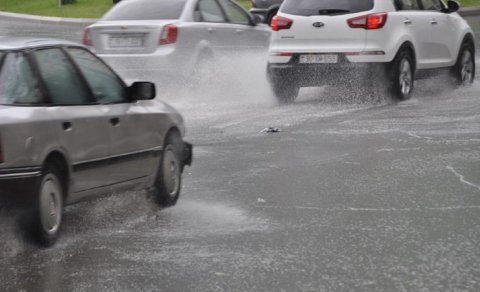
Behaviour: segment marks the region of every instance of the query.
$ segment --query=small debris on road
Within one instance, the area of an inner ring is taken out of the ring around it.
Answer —
[[[264,129],[260,132],[263,133],[278,133],[282,131],[278,128],[270,127],[268,127]]]
[[[262,203],[266,203],[266,200],[262,199],[263,198],[259,198],[258,197],[257,202]]]

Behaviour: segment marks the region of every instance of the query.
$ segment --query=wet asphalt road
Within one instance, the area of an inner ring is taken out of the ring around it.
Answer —
[[[194,166],[186,169],[182,196],[177,206],[160,211],[142,192],[129,191],[67,207],[63,234],[56,246],[47,250],[39,250],[24,240],[16,230],[16,214],[2,214],[0,246],[0,290],[13,291],[366,291],[480,291],[480,80],[471,88],[451,90],[439,79],[418,82],[415,95],[411,100],[396,104],[367,97],[353,99],[331,89],[310,89],[302,91],[297,103],[290,106],[276,106],[266,85],[261,79],[261,62],[234,68],[237,75],[250,74],[250,78],[240,78],[234,83],[227,77],[217,89],[159,93],[161,97],[179,109],[187,120],[188,140],[196,145]],[[68,27],[40,26],[0,20],[0,34],[25,34],[80,38],[82,33]],[[267,126],[279,127],[281,132],[274,134],[260,133]],[[480,18],[469,18],[478,35],[480,28]],[[225,68],[215,74],[229,77],[230,69]]]

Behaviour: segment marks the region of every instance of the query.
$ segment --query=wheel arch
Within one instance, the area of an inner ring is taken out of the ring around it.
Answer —
[[[57,150],[53,150],[46,156],[44,160],[42,165],[44,166],[48,164],[52,164],[59,169],[58,170],[62,176],[62,185],[64,189],[64,196],[67,197],[69,193],[70,189],[71,168],[67,158],[65,154],[61,151]]]
[[[405,41],[399,48],[397,52],[397,54],[404,50],[405,50],[409,51],[414,63],[414,69],[416,69],[417,65],[417,58],[415,49],[413,44],[409,41]]]

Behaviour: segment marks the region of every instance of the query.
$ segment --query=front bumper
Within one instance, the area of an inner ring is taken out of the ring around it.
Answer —
[[[41,179],[42,171],[41,167],[24,167],[20,168],[8,168],[0,169],[0,207],[21,206],[30,206],[36,193]]]
[[[183,158],[183,165],[188,165],[189,167],[192,163],[193,159],[193,145],[187,142],[184,142],[185,148],[184,147]]]

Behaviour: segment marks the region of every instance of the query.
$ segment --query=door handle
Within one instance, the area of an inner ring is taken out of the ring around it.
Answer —
[[[407,25],[411,25],[412,23],[413,22],[409,19],[406,19],[402,22]]]
[[[120,119],[117,117],[113,117],[115,118],[112,118],[109,120],[112,126],[118,126],[120,122]]]
[[[64,131],[71,131],[72,129],[72,123],[67,121],[63,122],[62,123],[62,127]]]
[[[435,20],[437,19],[433,19],[429,22],[433,25],[437,25],[439,23]]]

